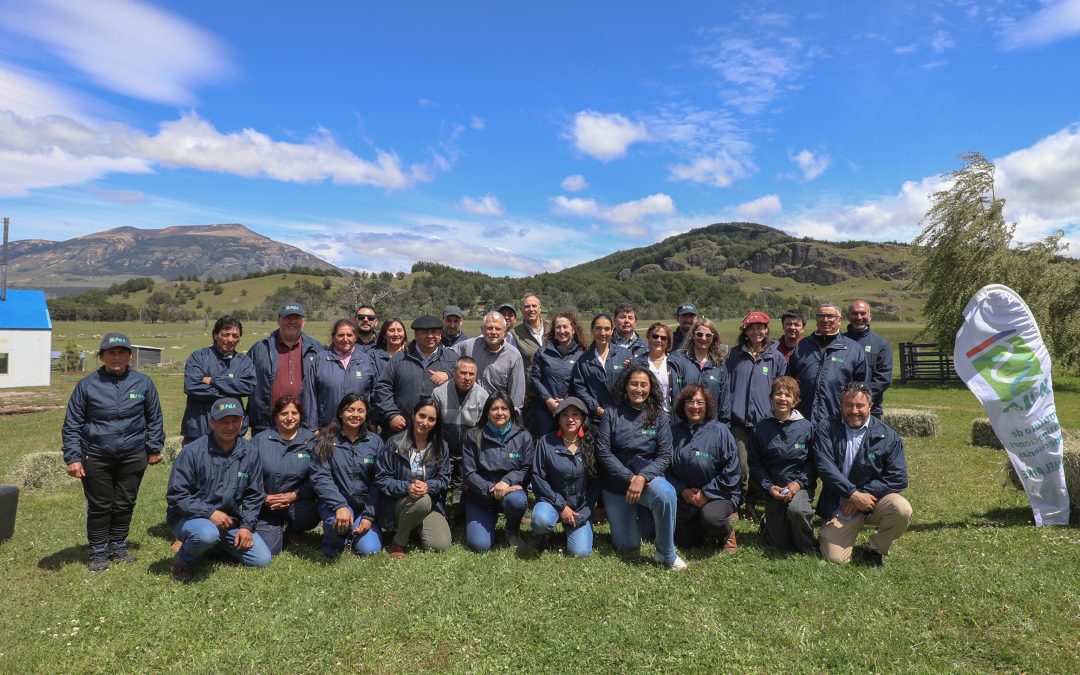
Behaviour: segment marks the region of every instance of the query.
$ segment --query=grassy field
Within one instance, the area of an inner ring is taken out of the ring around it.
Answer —
[[[777,556],[763,549],[758,533],[744,521],[736,524],[741,550],[731,557],[710,549],[682,551],[691,568],[684,574],[669,573],[643,561],[625,562],[613,554],[604,526],[592,559],[517,555],[502,547],[480,556],[463,549],[460,529],[448,554],[414,554],[397,563],[386,555],[324,563],[314,534],[260,572],[221,563],[203,566],[194,585],[183,587],[168,579],[170,538],[163,524],[168,467],[148,470],[131,534],[140,562],[92,578],[87,574],[82,494],[76,483],[53,492],[22,494],[15,537],[0,546],[0,594],[6,605],[0,627],[0,672],[118,671],[236,672],[449,670],[453,671],[604,672],[653,669],[663,671],[1076,671],[1080,666],[1080,596],[1075,593],[1080,534],[1076,528],[1034,528],[1025,497],[1004,484],[1003,452],[968,445],[971,421],[984,414],[974,397],[959,385],[894,386],[886,406],[932,409],[942,417],[942,437],[906,440],[911,485],[906,494],[916,510],[911,531],[898,541],[884,569],[831,566],[815,558]],[[0,477],[27,452],[58,449],[62,410],[0,418]],[[182,406],[179,372],[155,372],[170,435],[177,432]],[[1080,419],[1080,379],[1062,379],[1056,383],[1059,417],[1074,434]],[[63,403],[78,377],[58,374],[46,396]],[[194,331],[159,339],[199,346],[208,339]]]

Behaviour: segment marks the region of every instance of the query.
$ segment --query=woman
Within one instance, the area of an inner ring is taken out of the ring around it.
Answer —
[[[672,428],[673,458],[667,476],[679,496],[676,518],[675,541],[680,546],[694,547],[709,539],[723,543],[724,552],[733,553],[737,550],[736,538],[729,519],[736,510],[740,501],[739,459],[734,439],[727,427],[716,419],[715,401],[701,384],[690,384],[683,390],[674,407],[679,420]]]
[[[319,521],[314,489],[310,481],[312,468],[310,440],[314,435],[299,424],[305,412],[303,404],[293,394],[278,397],[272,409],[273,427],[254,436],[251,441],[259,453],[263,475],[263,486],[267,496],[260,512],[256,530],[274,556],[283,550],[285,527],[292,534],[308,531],[316,526]]]
[[[500,512],[505,515],[507,543],[517,549],[523,544],[520,534],[520,524],[528,505],[527,486],[530,482],[533,457],[533,438],[514,418],[513,405],[508,395],[503,392],[489,394],[477,425],[465,434],[462,455],[467,546],[476,553],[491,549],[494,541],[496,521]]]
[[[717,407],[717,419],[726,423],[730,420],[731,403],[724,352],[726,347],[720,342],[718,330],[712,320],[698,316],[689,335],[690,339],[684,340],[680,351],[675,355],[683,368],[686,382],[702,384],[716,401]]]
[[[570,387],[572,370],[585,351],[584,337],[578,318],[575,313],[561,312],[553,317],[544,345],[534,355],[531,366],[531,379],[535,391],[534,410],[534,425],[531,431],[538,437],[553,428],[553,412],[567,395]]]
[[[581,356],[574,365],[572,370],[570,392],[588,405],[590,415],[596,420],[602,418],[612,403],[612,395],[617,385],[633,358],[631,353],[625,348],[612,344],[613,321],[608,314],[598,314],[593,319],[591,325],[593,340],[592,345]]]
[[[161,409],[157,390],[148,376],[130,368],[132,353],[130,339],[121,333],[109,333],[101,340],[98,355],[103,367],[79,381],[71,395],[62,429],[63,453],[67,474],[82,481],[86,503],[89,556],[88,569],[93,573],[106,571],[110,562],[133,562],[137,559],[129,553],[127,539],[138,492],[146,466],[161,462],[164,437]]]
[[[640,547],[642,536],[638,521],[651,513],[653,528],[646,527],[646,539],[649,531],[654,531],[656,551],[653,560],[672,570],[686,570],[686,564],[677,554],[674,542],[675,517],[677,498],[674,488],[663,475],[670,464],[672,455],[671,432],[668,416],[664,413],[659,386],[647,366],[638,364],[630,367],[616,391],[614,403],[600,422],[596,445],[596,454],[600,466],[603,501],[610,522],[613,544],[620,551],[637,551]]]
[[[776,348],[769,334],[769,317],[765,312],[752,311],[745,316],[741,323],[737,345],[728,353],[727,364],[731,397],[731,431],[736,440],[741,466],[741,483],[746,515],[752,522],[756,516],[754,505],[762,502],[762,496],[756,485],[748,482],[747,452],[753,430],[757,422],[771,415],[770,394],[772,383],[786,372],[787,360]]]
[[[187,398],[181,425],[182,443],[186,445],[210,433],[209,414],[214,402],[223,397],[233,397],[243,400],[254,392],[256,380],[256,372],[251,359],[245,354],[236,351],[244,330],[240,320],[230,315],[224,315],[215,322],[212,332],[213,345],[194,351],[186,361],[184,373],[184,392]]]
[[[812,455],[809,450],[813,434],[812,425],[796,408],[800,400],[800,390],[797,381],[789,376],[782,376],[773,382],[771,390],[772,416],[759,421],[752,435],[748,458],[751,479],[766,496],[764,517],[762,527],[767,543],[781,550],[796,550],[802,553],[813,553],[818,549],[814,541],[812,525],[813,510],[812,505],[816,477]]]
[[[303,423],[306,428],[315,429],[328,425],[335,417],[338,404],[346,394],[354,393],[366,400],[370,400],[377,377],[375,362],[366,351],[355,346],[360,329],[352,319],[339,319],[333,326],[331,333],[331,347],[318,354],[313,361],[304,364],[308,367],[304,375],[301,398],[306,412]]]
[[[659,383],[665,412],[670,414],[685,382],[684,370],[680,360],[668,358],[673,338],[670,328],[662,322],[657,322],[648,327],[646,334],[647,353],[636,358],[634,363],[639,363],[648,367]]]
[[[378,365],[388,361],[396,353],[405,349],[408,344],[408,337],[405,325],[401,319],[394,317],[383,323],[378,334],[372,355]]]
[[[404,559],[410,535],[418,529],[422,546],[426,549],[441,552],[450,547],[450,531],[445,514],[445,495],[449,483],[450,469],[449,449],[443,439],[441,411],[430,397],[421,397],[412,409],[405,429],[390,437],[384,444],[376,460],[376,485],[386,503],[381,508],[380,523],[383,531],[395,531],[390,551],[392,558]]]
[[[327,558],[337,558],[345,549],[347,540],[351,540],[352,551],[362,556],[372,555],[382,550],[382,544],[378,521],[381,502],[379,492],[375,487],[375,463],[382,445],[382,440],[368,429],[369,405],[359,394],[351,393],[345,395],[339,403],[335,417],[322,429],[314,446],[315,462],[312,467],[311,481],[318,499],[318,510],[323,526],[322,551]]]
[[[586,404],[576,397],[569,397],[562,400],[554,412],[557,428],[537,441],[532,479],[536,500],[532,514],[532,531],[543,538],[539,550],[547,550],[550,536],[557,523],[561,522],[566,536],[566,554],[575,557],[588,557],[592,553],[593,535],[591,517],[600,493],[595,454],[595,430],[589,422]]]

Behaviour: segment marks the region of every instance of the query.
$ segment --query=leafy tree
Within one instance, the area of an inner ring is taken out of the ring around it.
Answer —
[[[74,340],[70,340],[66,345],[58,360],[59,367],[65,372],[71,372],[83,369],[83,360],[81,357],[81,351],[78,345]]]

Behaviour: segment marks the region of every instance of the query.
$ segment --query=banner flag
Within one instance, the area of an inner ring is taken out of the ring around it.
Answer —
[[[994,284],[983,287],[971,298],[964,311],[964,322],[957,333],[954,354],[956,372],[984,406],[994,431],[1006,448],[1012,464],[1023,484],[1031,504],[1036,525],[1067,525],[1069,521],[1069,498],[1064,476],[1062,430],[1057,418],[1052,385],[1050,357],[1034,318],[1024,300],[1008,287]]]

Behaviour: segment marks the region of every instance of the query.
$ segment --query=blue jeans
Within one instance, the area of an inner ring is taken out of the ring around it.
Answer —
[[[640,548],[644,527],[639,527],[639,516],[644,509],[651,513],[653,525],[655,529],[655,545],[657,553],[662,556],[665,564],[670,564],[677,557],[674,541],[675,517],[677,502],[677,496],[674,488],[662,475],[647,483],[641,494],[638,504],[632,505],[626,502],[625,493],[613,493],[603,489],[603,502],[607,512],[610,525],[613,544],[617,550],[632,550]]]
[[[591,522],[585,521],[584,523],[575,527],[562,524],[567,536],[566,553],[574,557],[589,557],[592,551],[593,533]],[[552,533],[559,520],[559,514],[551,504],[539,500],[534,506],[532,514],[532,530],[535,534],[544,535]]]
[[[351,529],[345,532],[339,532],[334,528],[335,518],[335,511],[320,504],[319,511],[323,526],[322,551],[328,557],[336,557],[344,551],[347,538],[352,537],[352,550],[360,556],[367,556],[382,552],[381,534],[377,525],[373,523],[371,528],[363,535],[356,537],[351,534],[360,523],[363,517],[355,517],[353,509],[348,506],[350,517],[353,521]]]
[[[500,511],[506,515],[506,532],[515,532],[519,530],[521,521],[527,509],[528,503],[527,493],[524,489],[507,493],[503,500],[497,502],[494,510],[485,507],[467,493],[465,497],[466,527],[466,544],[472,551],[481,552],[489,550],[493,545],[495,534],[495,525]]]
[[[319,513],[314,500],[302,499],[293,503],[286,510],[274,511],[264,508],[260,514],[260,518],[256,526],[256,531],[270,550],[272,555],[278,555],[284,548],[284,531],[287,526],[290,531],[303,532],[313,529],[320,521]]]
[[[252,532],[253,544],[251,548],[241,552],[232,545],[239,528],[224,530],[220,529],[208,518],[194,518],[179,522],[173,526],[173,536],[183,542],[176,559],[185,567],[189,567],[210,550],[220,548],[244,565],[251,567],[266,567],[270,565],[272,556],[270,551],[259,534]]]

